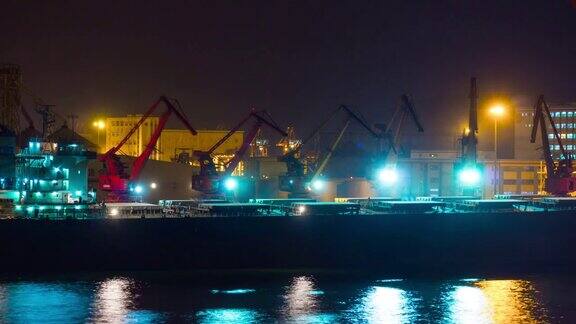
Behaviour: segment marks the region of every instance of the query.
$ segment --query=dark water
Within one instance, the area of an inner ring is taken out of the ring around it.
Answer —
[[[429,280],[418,279],[402,280],[339,275],[278,275],[254,274],[207,276],[164,274],[149,275],[99,275],[26,279],[5,279],[0,282],[0,323],[73,323],[88,322],[111,323],[152,323],[175,322],[223,323],[280,322],[307,323],[411,323],[415,322],[478,323],[576,322],[576,280],[556,277],[493,280],[481,279]]]

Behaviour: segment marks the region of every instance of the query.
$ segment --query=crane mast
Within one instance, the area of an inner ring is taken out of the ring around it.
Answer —
[[[478,129],[477,114],[478,96],[479,98],[476,78],[472,77],[470,80],[469,103],[469,120],[467,129],[463,131],[461,142],[461,158],[455,163],[454,168],[457,182],[461,189],[461,193],[465,196],[480,196],[483,167],[477,162]]]
[[[470,81],[470,90],[469,97],[470,101],[469,110],[469,118],[468,129],[464,132],[462,140],[462,154],[464,163],[469,164],[477,164],[477,147],[478,141],[477,137],[478,131],[477,114],[477,110],[478,92],[477,87],[476,78],[472,77]]]

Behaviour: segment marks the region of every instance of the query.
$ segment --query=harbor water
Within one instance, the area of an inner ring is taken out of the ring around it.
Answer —
[[[497,323],[576,322],[576,280],[567,277],[547,276],[516,278],[484,279],[480,278],[430,279],[417,278],[405,279],[341,274],[290,274],[258,272],[235,274],[186,274],[170,272],[141,274],[92,274],[14,278],[3,278],[0,282],[0,323],[74,323],[87,322],[110,323],[154,323],[177,322],[220,323],[367,323]]]

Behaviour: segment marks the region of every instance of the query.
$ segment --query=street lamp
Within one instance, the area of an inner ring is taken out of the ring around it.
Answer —
[[[93,122],[93,126],[97,129],[97,143],[100,150],[101,150],[100,135],[101,130],[103,130],[106,126],[106,124],[104,120],[100,119]]]
[[[499,188],[500,176],[499,172],[498,149],[498,120],[502,118],[506,114],[506,109],[505,105],[500,103],[496,103],[489,108],[489,112],[494,119],[494,149],[495,153],[494,174],[494,194],[496,194]]]

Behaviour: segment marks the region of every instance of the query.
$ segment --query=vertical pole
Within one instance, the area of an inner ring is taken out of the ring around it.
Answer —
[[[494,174],[494,195],[498,194],[499,191],[500,179],[498,153],[498,120],[499,119],[495,118],[494,129],[494,141],[495,153]]]

